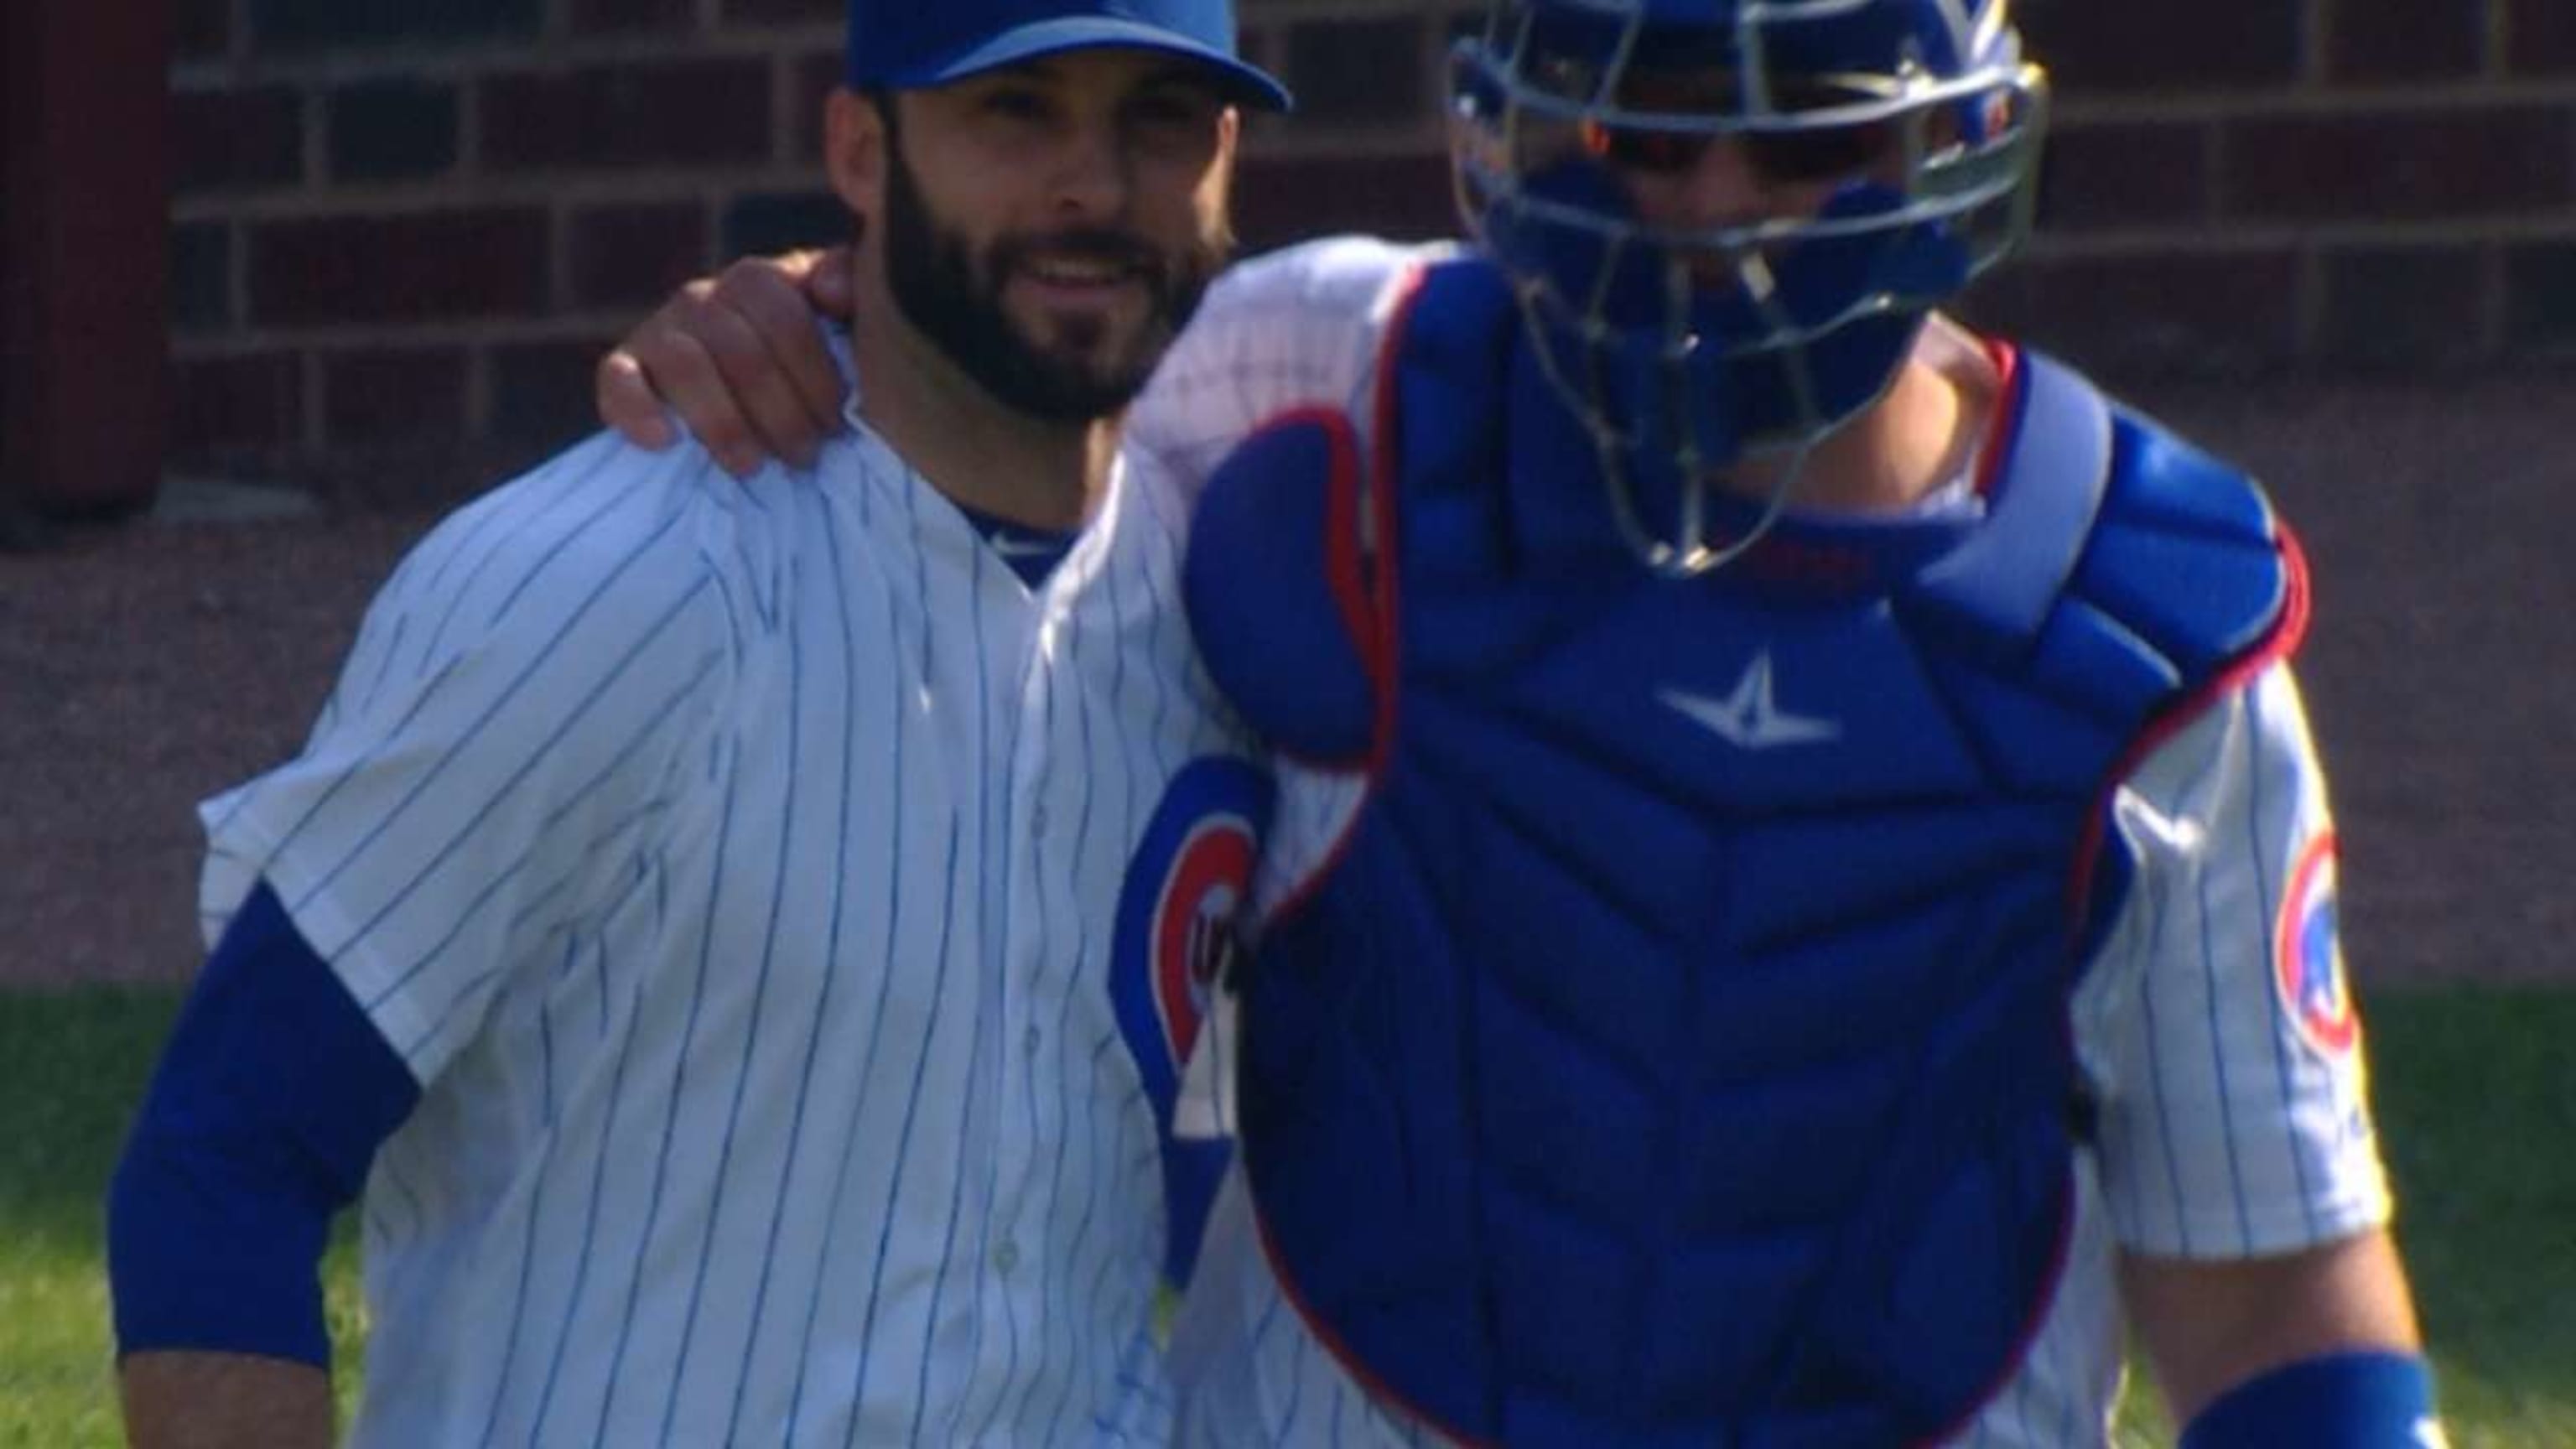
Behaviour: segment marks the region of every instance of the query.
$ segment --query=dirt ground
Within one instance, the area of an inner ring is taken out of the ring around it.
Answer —
[[[2319,616],[2303,666],[2315,724],[2334,776],[2344,845],[2343,908],[2350,959],[2366,983],[2451,975],[2576,978],[2576,620],[2576,378],[2448,384],[2161,389],[2147,398],[2153,411],[2265,477],[2305,541],[2315,570]],[[418,506],[342,502],[308,517],[263,521],[147,520],[69,533],[34,551],[0,552],[0,984],[182,980],[197,962],[193,880],[200,844],[192,802],[293,753],[375,586],[434,514]]]

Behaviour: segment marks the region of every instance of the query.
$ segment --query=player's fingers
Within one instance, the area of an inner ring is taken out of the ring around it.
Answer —
[[[805,294],[814,307],[826,315],[844,321],[853,320],[856,302],[852,271],[852,258],[848,247],[838,245],[810,254],[812,261],[804,281]]]
[[[740,374],[733,372],[731,354],[719,354],[747,409],[762,423],[783,455],[801,466],[810,463],[824,439],[840,427],[845,388],[796,276],[796,256],[774,262],[758,259],[733,265],[720,278],[713,294],[716,303],[732,308],[754,332],[776,370],[775,378],[754,359],[745,358]]]
[[[729,473],[748,478],[771,452],[754,423],[743,411],[712,350],[704,342],[705,325],[702,319],[682,327],[659,315],[630,339],[624,350],[631,354],[661,401]]]
[[[667,448],[677,440],[677,430],[672,426],[635,356],[621,348],[604,355],[594,370],[594,404],[602,421],[633,444],[654,452]]]
[[[776,324],[756,323],[719,287],[706,306],[685,315],[685,331],[708,352],[734,407],[748,425],[759,459],[775,457],[799,463],[809,461],[819,449],[824,430],[778,357],[766,332]],[[695,422],[684,406],[682,418]],[[828,415],[837,421],[836,406]]]
[[[823,263],[824,251],[818,248],[795,248],[777,254],[772,258],[780,274],[788,281],[800,288],[808,284],[814,271]]]

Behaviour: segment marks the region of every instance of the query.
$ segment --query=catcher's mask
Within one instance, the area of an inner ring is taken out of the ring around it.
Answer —
[[[1453,144],[1462,213],[1472,234],[1514,280],[1538,358],[1594,442],[1617,525],[1649,568],[1695,575],[1737,556],[1777,520],[1813,447],[1886,393],[1928,312],[2004,257],[2027,235],[2046,108],[2045,76],[2023,60],[2003,0],[1496,0],[1483,33],[1459,42],[1452,57]],[[1705,222],[1641,213],[1638,197],[1711,163],[1717,147],[1779,206]],[[1711,483],[1753,463],[1770,479],[1758,517],[1711,517]]]

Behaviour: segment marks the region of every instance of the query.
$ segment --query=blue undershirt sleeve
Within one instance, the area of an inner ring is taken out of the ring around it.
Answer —
[[[210,957],[182,1008],[111,1183],[107,1205],[108,1258],[119,1354],[169,1350],[232,1352],[327,1365],[330,1355],[317,1270],[333,1214],[357,1198],[378,1148],[413,1110],[420,1087],[337,977],[302,938],[265,882],[253,891]]]
[[[2435,1449],[2444,1442],[2436,1416],[2433,1378],[2428,1363],[2420,1355],[2391,1351],[2354,1351],[2322,1355],[2276,1368],[2219,1396],[2185,1428],[2180,1449],[2270,1449],[2291,1444],[2308,1449]]]

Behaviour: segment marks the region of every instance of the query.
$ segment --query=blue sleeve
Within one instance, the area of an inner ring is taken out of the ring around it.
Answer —
[[[234,1352],[328,1365],[318,1269],[332,1215],[357,1198],[378,1147],[413,1110],[419,1086],[342,984],[299,934],[269,886],[256,887],[202,970],[164,1051],[109,1189],[106,1236],[119,1354],[159,1350]]]
[[[2441,1443],[2431,1370],[2422,1356],[2391,1351],[2351,1351],[2302,1360],[2272,1370],[2219,1396],[2184,1429],[2180,1449],[2270,1449],[2295,1444],[2310,1449],[2427,1449]]]

